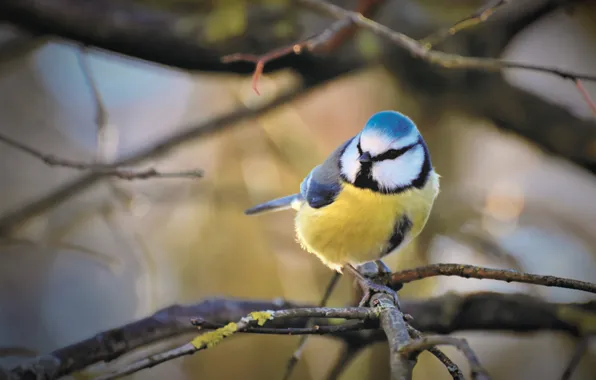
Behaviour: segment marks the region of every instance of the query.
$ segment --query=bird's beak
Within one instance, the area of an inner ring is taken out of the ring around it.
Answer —
[[[372,158],[369,152],[364,152],[363,154],[359,156],[358,161],[362,163],[370,162],[372,159]]]

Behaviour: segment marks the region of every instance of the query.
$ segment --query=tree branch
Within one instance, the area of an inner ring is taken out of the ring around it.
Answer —
[[[68,168],[91,172],[101,176],[111,176],[127,180],[158,178],[199,178],[203,177],[203,172],[197,169],[193,170],[176,172],[160,172],[154,168],[142,169],[138,170],[121,168],[108,164],[87,163],[78,161],[71,160],[44,153],[34,148],[13,139],[7,136],[0,134],[0,141],[20,151],[36,158],[48,165]]]
[[[224,339],[238,332],[244,332],[249,329],[258,326],[262,326],[269,321],[273,320],[295,318],[311,318],[315,317],[324,318],[335,318],[354,319],[366,321],[370,319],[376,319],[377,315],[375,309],[359,307],[355,308],[297,308],[282,310],[269,310],[249,313],[246,317],[241,318],[239,322],[230,322],[225,326],[213,331],[198,336],[191,342],[181,346],[134,362],[116,371],[99,377],[95,380],[109,380],[119,378],[179,357],[193,354],[197,352],[214,346],[218,344]]]
[[[413,371],[416,361],[410,358],[400,350],[402,346],[407,346],[411,340],[408,330],[407,324],[402,313],[399,309],[399,306],[395,304],[391,296],[383,293],[379,293],[371,296],[371,304],[380,310],[379,318],[381,327],[387,338],[389,346],[390,356],[391,380],[411,380]]]
[[[556,287],[579,290],[596,293],[596,284],[582,281],[552,276],[525,273],[507,269],[496,269],[480,267],[471,265],[455,264],[435,264],[402,271],[393,274],[391,279],[393,286],[429,277],[440,276],[457,276],[467,278],[499,280],[509,282],[516,282],[532,284],[552,287]]]
[[[146,346],[167,340],[197,330],[190,322],[193,317],[219,326],[238,320],[254,310],[278,310],[301,306],[283,301],[250,301],[221,298],[211,298],[196,304],[186,305],[174,305],[163,309],[150,316],[114,329],[101,332],[90,338],[39,357],[10,371],[13,379],[25,379],[31,376],[51,380],[74,373],[96,363],[113,360],[125,354]],[[401,300],[403,312],[414,317],[410,324],[415,328],[426,333],[447,334],[458,331],[470,331],[474,330],[523,332],[558,331],[579,337],[581,328],[576,320],[567,317],[561,310],[567,308],[591,315],[596,314],[596,301],[579,304],[564,304],[550,303],[538,298],[521,294],[504,294],[484,292],[465,295],[448,294],[426,300]],[[344,340],[350,346],[362,346],[387,339],[381,331],[373,330],[332,334],[336,338]],[[307,322],[307,318],[295,318],[290,320],[270,321],[272,328],[303,328]],[[329,326],[324,320],[317,320],[315,324],[321,326]]]

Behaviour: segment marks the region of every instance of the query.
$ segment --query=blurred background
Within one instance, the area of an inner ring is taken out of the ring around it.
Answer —
[[[366,32],[356,32],[330,53],[287,57],[273,63],[259,82],[260,97],[251,89],[250,64],[224,65],[216,57],[236,52],[260,53],[322,30],[332,21],[283,2],[124,1],[98,0],[106,18],[114,6],[124,7],[123,20],[140,6],[152,14],[174,14],[183,33],[195,33],[194,24],[206,25],[196,43],[211,54],[203,58],[163,48],[169,29],[144,42],[149,49],[129,50],[145,60],[126,56],[127,41],[109,50],[110,38],[89,37],[86,50],[71,40],[46,36],[52,29],[29,30],[35,20],[4,12],[0,32],[0,133],[53,155],[87,162],[97,158],[109,162],[129,156],[180,131],[236,109],[257,107],[291,88],[305,87],[309,90],[294,101],[200,139],[190,139],[161,156],[144,160],[140,165],[170,172],[200,168],[206,173],[203,179],[152,179],[132,182],[106,177],[88,187],[75,189],[11,224],[14,214],[86,174],[52,166],[0,143],[0,341],[0,347],[16,348],[0,358],[0,363],[13,364],[145,316],[173,303],[188,303],[214,296],[318,302],[332,273],[294,241],[292,211],[248,219],[242,210],[270,198],[296,192],[303,177],[338,145],[359,131],[372,113],[389,108],[408,114],[417,124],[429,146],[435,168],[442,177],[441,192],[425,231],[403,254],[386,260],[393,271],[442,261],[514,269],[596,282],[596,118],[573,83],[551,75],[509,70],[501,74],[435,68]],[[473,56],[493,56],[596,75],[596,7],[593,2],[529,1],[516,0],[501,8],[494,17],[437,45],[437,49]],[[214,349],[135,374],[133,378],[206,379],[279,379],[299,338],[280,336],[239,336]],[[575,339],[558,333],[525,334],[463,332],[494,379],[558,379],[575,347]],[[370,8],[372,18],[417,39],[466,16],[484,3],[480,1],[387,1]],[[583,292],[493,281],[440,277],[405,285],[401,298],[424,298],[452,291],[466,293],[482,290],[528,293],[555,302],[582,302],[594,298]],[[323,379],[341,349],[341,342],[312,336],[293,379]],[[386,345],[379,343],[361,352],[340,379],[382,379],[388,376]],[[416,369],[414,379],[449,379],[446,369],[425,353]],[[574,374],[573,380],[596,378],[596,347],[591,348]],[[343,278],[330,303],[343,306],[355,296],[351,281]],[[96,101],[85,68],[90,72],[108,117],[98,128]],[[468,366],[457,351],[445,349],[467,372]],[[349,10],[367,2],[335,1]],[[596,99],[596,83],[583,82],[585,89]],[[85,33],[84,26],[72,25],[73,38]],[[71,29],[64,27],[51,33],[68,37]],[[161,18],[149,19],[147,28],[160,26]],[[154,63],[148,62],[155,46]]]

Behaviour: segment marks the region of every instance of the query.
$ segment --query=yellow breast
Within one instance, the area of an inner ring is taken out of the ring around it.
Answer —
[[[350,184],[344,184],[341,191],[333,203],[317,210],[305,204],[300,207],[296,215],[295,224],[297,238],[304,249],[316,255],[330,268],[340,271],[343,266],[349,263],[355,265],[368,261],[379,259],[386,249],[388,241],[392,234],[395,223],[405,213],[413,223],[412,229],[404,241],[395,251],[403,247],[413,238],[418,235],[426,223],[431,208],[438,191],[438,176],[432,173],[424,189],[412,189],[396,195],[385,195],[365,189],[357,188]]]

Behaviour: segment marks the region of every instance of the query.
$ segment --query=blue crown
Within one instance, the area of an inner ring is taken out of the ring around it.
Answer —
[[[416,127],[412,120],[406,116],[396,111],[382,111],[373,115],[367,122],[363,130],[364,131],[374,131],[382,134],[392,139],[406,137],[416,130]]]

